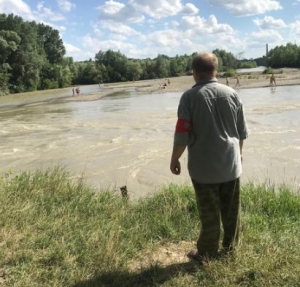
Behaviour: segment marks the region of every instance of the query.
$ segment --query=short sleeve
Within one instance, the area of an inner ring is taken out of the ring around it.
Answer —
[[[188,92],[187,92],[182,95],[182,96],[180,100],[177,112],[177,120],[174,137],[174,146],[187,146],[189,142],[190,138],[190,134],[192,130],[192,124],[191,111],[189,101],[189,97]]]
[[[237,128],[239,135],[240,140],[243,140],[247,138],[248,136],[248,132],[246,120],[244,112],[244,109],[242,101],[239,98],[239,103],[240,103],[238,112],[237,117]]]

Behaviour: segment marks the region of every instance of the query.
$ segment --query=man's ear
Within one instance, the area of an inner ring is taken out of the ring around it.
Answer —
[[[193,77],[196,83],[198,80],[199,76],[198,72],[194,69],[193,70]]]

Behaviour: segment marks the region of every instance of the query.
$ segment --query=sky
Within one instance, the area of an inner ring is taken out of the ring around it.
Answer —
[[[266,44],[268,43],[269,50],[279,45],[284,45],[290,42],[300,46],[300,0],[158,0],[49,0],[45,1],[25,0],[0,0],[0,13],[20,15],[24,20],[47,24],[59,31],[67,51],[65,56],[71,56],[76,61],[94,59],[97,52],[111,50],[120,52],[128,57],[137,59],[154,58],[160,53],[171,57],[185,54],[189,55],[195,52],[212,51],[216,49],[224,49],[238,57],[247,59],[262,57],[266,52]]]

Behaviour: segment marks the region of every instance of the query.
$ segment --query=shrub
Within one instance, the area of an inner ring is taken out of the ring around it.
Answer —
[[[273,74],[274,73],[274,69],[270,68],[266,68],[263,72],[263,74]]]
[[[233,77],[237,75],[237,73],[235,69],[230,69],[226,70],[226,72],[222,75],[225,77]]]

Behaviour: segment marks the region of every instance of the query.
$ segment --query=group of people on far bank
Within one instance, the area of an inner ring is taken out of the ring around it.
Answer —
[[[272,86],[276,85],[276,82],[275,77],[273,72],[272,75],[270,77],[270,86]],[[241,86],[240,85],[239,77],[236,77],[236,83],[235,87]],[[230,84],[229,85],[229,80],[227,76],[226,79],[226,85],[229,86]]]
[[[170,86],[170,79],[164,79],[168,82],[163,83],[165,84],[159,85],[159,89],[165,89],[169,84]]]

